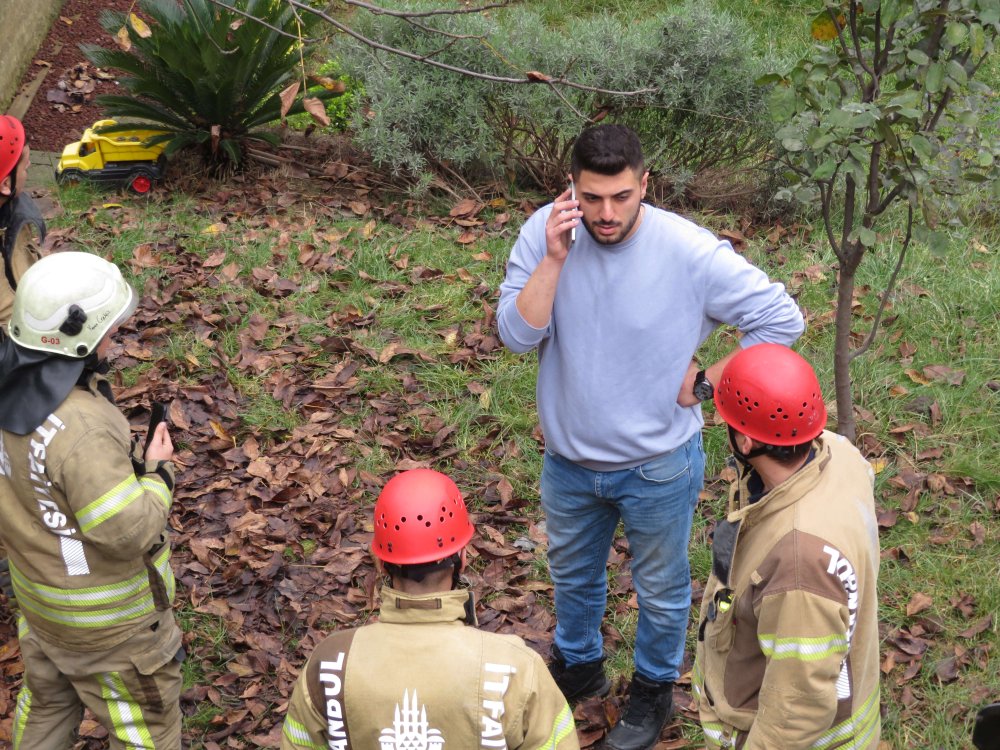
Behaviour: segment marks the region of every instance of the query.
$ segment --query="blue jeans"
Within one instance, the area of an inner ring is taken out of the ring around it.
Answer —
[[[634,468],[608,472],[592,471],[546,450],[541,479],[541,495],[549,540],[548,563],[554,585],[557,621],[555,641],[568,665],[598,660],[603,656],[603,642],[600,629],[607,602],[606,566],[617,523],[622,520],[632,559],[632,573],[639,604],[634,660],[637,673],[657,682],[676,681],[682,660],[691,598],[690,572],[687,553],[693,512],[703,481],[705,461],[700,432],[670,453]]]

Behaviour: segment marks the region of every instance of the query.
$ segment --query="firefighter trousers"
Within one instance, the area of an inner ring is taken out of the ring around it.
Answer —
[[[66,650],[44,640],[29,630],[23,618],[19,617],[19,641],[25,670],[23,684],[18,696],[12,733],[14,750],[69,750],[75,741],[85,707],[91,710],[108,732],[110,750],[179,750],[181,746],[181,715],[179,705],[181,689],[181,633],[174,621],[172,611],[167,610],[149,627],[110,649],[83,653]]]

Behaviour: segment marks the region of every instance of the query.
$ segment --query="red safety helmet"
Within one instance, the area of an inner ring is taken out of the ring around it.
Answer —
[[[413,469],[398,474],[385,485],[376,502],[374,512],[374,535],[372,550],[375,556],[385,562],[401,565],[412,565],[439,561],[461,551],[472,537],[474,530],[469,518],[463,497],[454,482],[444,474],[430,469]]]
[[[17,118],[9,115],[0,115],[0,180],[4,179],[13,172],[23,152],[26,140],[23,125]]]
[[[825,426],[827,414],[817,378],[810,364],[798,354],[783,345],[765,343],[749,347],[739,352],[724,368],[719,385],[715,389],[714,401],[720,415],[731,427],[761,443],[777,446],[792,446],[808,442],[820,434]]]

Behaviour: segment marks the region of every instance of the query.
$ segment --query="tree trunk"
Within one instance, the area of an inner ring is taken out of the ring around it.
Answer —
[[[856,272],[860,258],[855,261],[852,252],[849,262],[840,262],[836,315],[834,371],[837,413],[837,432],[845,436],[853,443],[856,439],[856,421],[854,413],[850,370],[851,354],[852,303]]]

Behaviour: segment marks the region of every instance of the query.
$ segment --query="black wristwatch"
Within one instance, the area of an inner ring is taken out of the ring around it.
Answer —
[[[714,386],[706,377],[705,370],[700,370],[696,375],[693,387],[693,395],[701,402],[705,401],[712,398],[714,394]]]

